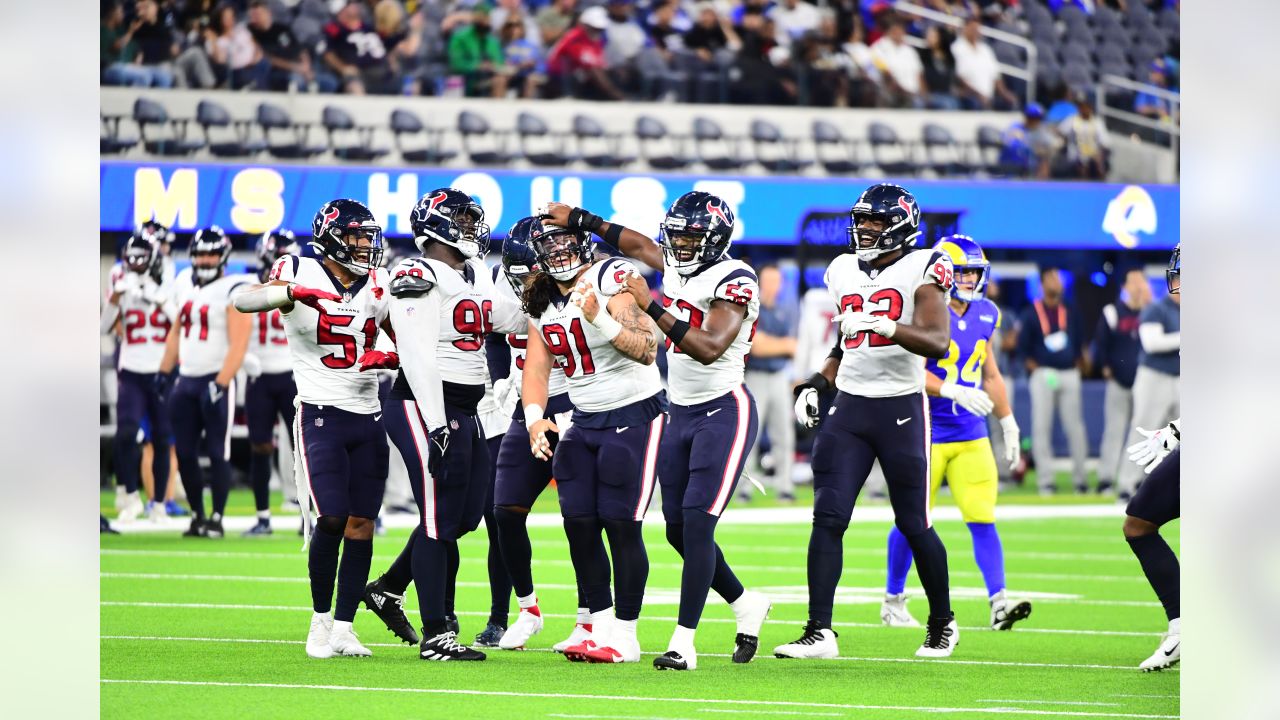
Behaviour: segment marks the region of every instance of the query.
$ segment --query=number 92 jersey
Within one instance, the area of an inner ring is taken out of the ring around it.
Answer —
[[[729,393],[744,381],[745,357],[749,353],[759,312],[759,288],[756,273],[742,261],[730,259],[706,265],[687,277],[668,267],[663,276],[663,305],[666,311],[695,328],[700,328],[714,301],[721,300],[745,306],[746,314],[739,332],[724,353],[709,365],[705,365],[686,354],[667,340],[668,383],[671,401],[676,404],[686,406],[702,403]]]
[[[944,381],[981,389],[983,365],[989,352],[990,339],[1000,323],[1000,310],[992,301],[982,298],[968,305],[963,315],[958,315],[949,307],[951,338],[946,357],[939,359],[928,359],[927,370]],[[953,400],[940,397],[930,397],[933,443],[963,442],[987,437],[987,421],[957,405]]]
[[[875,269],[852,253],[840,255],[828,266],[824,280],[840,314],[849,311],[885,316],[899,323],[910,323],[914,317],[915,291],[923,285],[936,285],[945,294],[950,292],[953,282],[953,265],[947,255],[932,250],[906,252],[886,267]],[[925,358],[909,351],[888,338],[866,331],[851,338],[838,336],[837,345],[843,352],[835,383],[838,389],[848,394],[867,397],[894,397],[924,391]]]
[[[376,414],[381,412],[378,391],[378,374],[373,372],[360,372],[357,362],[360,356],[374,347],[380,327],[388,313],[387,277],[382,269],[372,269],[348,288],[343,288],[333,274],[316,259],[286,255],[275,262],[269,279],[291,282],[304,286],[334,292],[344,298],[343,303],[323,302],[324,314],[302,303],[295,303],[287,313],[282,311],[299,399],[311,405],[332,406],[357,414]]]

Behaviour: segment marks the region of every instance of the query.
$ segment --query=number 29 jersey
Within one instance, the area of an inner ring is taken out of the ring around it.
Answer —
[[[304,286],[333,292],[343,297],[343,303],[323,302],[324,314],[302,303],[295,303],[288,312],[282,312],[299,400],[313,405],[332,406],[358,414],[380,414],[377,372],[360,372],[357,362],[360,355],[374,347],[380,327],[388,312],[387,277],[381,269],[373,269],[346,289],[318,259],[286,255],[275,262],[269,279],[291,282]]]
[[[850,252],[839,256],[827,267],[824,282],[836,305],[836,312],[867,312],[907,324],[913,321],[916,289],[924,285],[935,285],[945,294],[950,292],[953,282],[953,265],[944,253],[929,250],[907,252],[886,267],[875,269]],[[848,394],[867,397],[893,397],[921,392],[924,388],[925,358],[909,351],[891,340],[866,330],[851,338],[838,336],[837,346],[844,350],[835,382],[838,389]]]
[[[927,370],[946,382],[981,389],[983,365],[989,352],[990,340],[1000,321],[1000,310],[992,301],[983,298],[968,305],[963,315],[957,315],[953,308],[949,307],[951,338],[946,356],[940,359],[928,359]],[[976,440],[987,436],[987,421],[963,408],[950,399],[939,397],[929,397],[933,443],[948,443]]]
[[[689,356],[667,340],[668,383],[671,401],[677,405],[688,406],[709,401],[730,392],[744,381],[745,357],[750,352],[756,321],[759,314],[759,289],[757,276],[747,264],[730,259],[703,266],[690,276],[682,276],[672,268],[666,268],[663,277],[663,305],[668,313],[698,329],[715,301],[722,300],[745,306],[746,314],[739,332],[722,355],[708,366]]]

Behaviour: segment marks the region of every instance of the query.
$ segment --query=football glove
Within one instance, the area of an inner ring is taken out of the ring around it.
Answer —
[[[123,296],[135,294],[140,294],[142,290],[142,277],[136,273],[132,272],[127,272],[116,281],[113,287],[113,292],[118,293]]]
[[[797,421],[806,428],[813,428],[819,423],[818,391],[809,384],[802,384],[796,388],[794,409]]]
[[[1132,445],[1127,448],[1129,459],[1136,464],[1144,466],[1144,473],[1148,474],[1171,452],[1180,444],[1180,433],[1179,420],[1174,420],[1164,427],[1155,431],[1149,431],[1142,428],[1135,428],[1144,439]]]
[[[386,352],[375,350],[371,350],[364,353],[359,359],[359,369],[361,372],[379,369],[395,370],[399,368],[400,364],[398,353],[394,352]]]
[[[153,382],[153,387],[159,396],[167,401],[168,396],[172,388],[176,374],[171,371],[167,373],[163,372],[158,372],[154,375]]]
[[[242,362],[242,367],[247,377],[251,379],[256,378],[262,374],[262,367],[260,358],[254,353],[246,353]]]
[[[1021,447],[1020,430],[1012,413],[999,419],[1002,432],[1005,450],[1004,456],[1009,465],[1010,471],[1015,471],[1020,461]]]
[[[428,471],[433,478],[438,478],[443,466],[444,455],[449,444],[450,434],[447,426],[442,426],[428,433],[429,454],[428,459]]]
[[[953,383],[943,383],[940,388],[939,395],[944,398],[952,400],[965,409],[979,417],[985,417],[993,410],[994,404],[988,394],[980,389],[963,386]]]
[[[833,317],[833,322],[838,322],[841,334],[847,337],[853,337],[862,332],[870,331],[887,338],[892,338],[896,331],[897,323],[885,316],[862,312],[844,312]]]
[[[217,404],[223,400],[228,389],[226,386],[220,385],[215,379],[208,382],[206,393],[201,395],[201,401],[202,409],[206,411],[212,410]]]
[[[520,389],[510,377],[506,378],[501,378],[493,382],[493,391],[494,401],[497,407],[502,410],[504,416],[510,416],[514,411],[516,402],[518,401]]]
[[[292,301],[306,305],[320,312],[325,312],[321,305],[319,301],[326,300],[338,303],[342,303],[342,298],[336,294],[322,290],[302,286],[294,284],[289,286],[289,295]]]

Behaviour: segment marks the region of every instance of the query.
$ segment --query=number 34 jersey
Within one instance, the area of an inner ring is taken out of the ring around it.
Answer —
[[[287,313],[282,311],[299,399],[313,405],[332,406],[358,414],[380,414],[377,372],[359,372],[358,359],[365,352],[374,348],[380,327],[388,312],[387,275],[380,269],[372,269],[348,288],[343,288],[340,282],[318,259],[286,256],[279,259],[273,267],[270,279],[297,283],[302,286],[333,292],[343,297],[342,303],[322,301],[323,313],[301,303],[295,303]]]
[[[745,306],[746,314],[739,332],[724,353],[709,365],[705,365],[686,354],[668,340],[668,382],[671,400],[675,404],[686,406],[702,403],[729,393],[744,381],[745,357],[750,352],[756,320],[759,314],[759,290],[757,276],[747,264],[737,260],[726,260],[703,266],[693,274],[686,277],[667,267],[663,277],[663,304],[668,313],[700,329],[714,301],[722,300]]]
[[[931,250],[920,250],[906,253],[887,266],[877,269],[859,260],[854,253],[839,255],[827,268],[824,281],[836,305],[836,312],[866,312],[887,317],[901,324],[910,324],[914,318],[915,291],[923,285],[936,285],[944,294],[944,303],[953,283],[953,266],[947,255]],[[844,350],[835,383],[838,389],[848,394],[867,397],[894,397],[924,391],[925,358],[911,352],[889,339],[866,330],[851,338],[840,336],[836,343]]]
[[[1000,310],[992,301],[984,298],[968,304],[963,315],[957,315],[954,309],[949,307],[951,338],[946,356],[940,359],[928,359],[927,369],[945,382],[981,389],[983,365],[989,352],[990,340],[1000,321]],[[987,421],[963,408],[950,399],[939,397],[929,397],[933,443],[963,442],[987,437]]]

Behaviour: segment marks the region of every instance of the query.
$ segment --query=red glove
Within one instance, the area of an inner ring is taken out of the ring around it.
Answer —
[[[290,287],[290,295],[294,302],[302,303],[319,311],[324,312],[323,308],[318,304],[322,300],[327,300],[339,303],[342,303],[342,298],[333,293],[317,289],[310,288],[298,285],[294,285]]]
[[[375,350],[371,350],[364,353],[359,359],[360,372],[377,369],[382,369],[395,370],[399,368],[400,364],[398,353],[394,352],[384,352]]]

